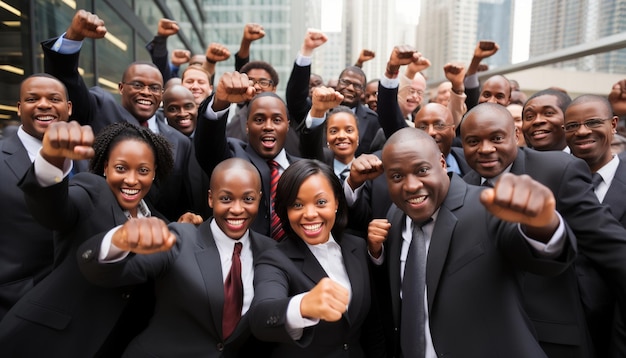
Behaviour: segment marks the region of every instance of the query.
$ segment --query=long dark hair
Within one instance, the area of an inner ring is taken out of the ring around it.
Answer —
[[[343,193],[343,188],[341,182],[330,167],[321,161],[310,159],[302,159],[292,164],[284,171],[279,180],[277,185],[275,203],[275,209],[277,214],[281,221],[283,228],[289,237],[297,236],[291,227],[288,217],[287,210],[296,200],[298,193],[300,187],[304,181],[313,175],[320,174],[328,180],[332,188],[335,199],[338,204],[334,226],[331,230],[334,238],[339,242],[348,220],[347,211],[347,203]]]

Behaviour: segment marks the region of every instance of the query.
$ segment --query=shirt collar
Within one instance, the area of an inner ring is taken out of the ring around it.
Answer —
[[[597,171],[598,174],[600,174],[603,180],[609,188],[615,175],[620,161],[618,155],[613,155],[613,157],[610,161]]]
[[[500,176],[505,173],[509,173],[512,167],[513,163],[512,163],[499,174],[496,176],[488,179],[481,176],[481,179],[480,184],[483,185],[485,181],[489,180],[493,186],[495,183]]]
[[[138,218],[144,218],[149,217],[151,216],[151,212],[148,207],[144,200],[143,199],[139,202],[138,206],[137,215]],[[130,213],[128,210],[124,210],[124,213],[128,219],[132,218]]]
[[[350,163],[346,164],[343,163],[336,159],[333,159],[333,168],[336,175],[339,176],[342,171],[347,168],[347,169],[351,169],[350,168],[352,161]]]
[[[285,149],[283,148],[272,160],[276,161],[283,170],[284,170],[289,167],[289,162],[287,158]]]
[[[42,147],[42,141],[34,137],[29,134],[24,130],[21,124],[17,132],[18,137],[27,151],[27,152],[32,163],[33,162],[39,151]]]
[[[220,250],[220,252],[232,252],[234,248],[234,243],[238,242],[242,243],[242,251],[247,248],[250,244],[249,233],[248,229],[241,238],[237,240],[231,238],[226,235],[219,227],[214,219],[212,219],[210,224],[210,228],[214,238],[216,244]]]

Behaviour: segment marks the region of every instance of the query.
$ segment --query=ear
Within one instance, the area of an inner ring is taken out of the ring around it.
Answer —
[[[213,202],[212,193],[210,189],[208,191],[208,204],[211,209],[213,209]]]
[[[121,95],[122,94],[122,90],[124,85],[122,82],[119,82],[118,85],[118,91]]]
[[[68,116],[71,116],[72,114],[72,110],[73,106],[71,101],[67,101],[68,109]],[[68,119],[69,121],[69,118]]]
[[[17,103],[17,115],[20,116],[21,114],[21,103],[19,100]]]

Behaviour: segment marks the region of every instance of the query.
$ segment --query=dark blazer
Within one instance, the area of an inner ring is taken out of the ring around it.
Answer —
[[[194,137],[194,143],[198,162],[204,171],[210,176],[214,168],[222,161],[229,158],[234,157],[242,158],[250,161],[259,171],[261,177],[263,198],[260,203],[259,212],[255,220],[251,225],[251,229],[266,236],[270,236],[270,169],[266,160],[260,157],[248,143],[232,138],[225,137],[226,118],[227,114],[216,120],[208,120],[204,116],[209,101],[204,101],[198,112],[198,122]],[[300,158],[287,154],[288,161],[292,163]]]
[[[31,161],[25,148],[16,133],[0,141],[0,198],[0,273],[0,320],[13,305],[37,283],[51,271],[53,260],[53,231],[38,223],[28,209],[23,193],[18,187],[18,183],[31,165]]]
[[[451,174],[451,183],[449,191],[440,208],[431,238],[426,271],[426,282],[430,330],[434,347],[438,355],[444,357],[545,357],[533,333],[533,328],[521,306],[521,290],[519,278],[523,270],[545,275],[555,275],[566,269],[575,256],[575,243],[570,231],[566,231],[568,239],[562,261],[536,258],[521,235],[516,224],[506,223],[490,215],[479,202],[480,188],[467,185],[455,174]],[[388,315],[383,316],[393,320],[390,343],[395,357],[399,354],[401,307],[400,255],[402,242],[402,233],[406,215],[394,205],[389,211],[388,217],[391,227],[384,249],[384,264],[378,268],[386,271],[392,297]]]
[[[256,263],[255,274],[255,295],[250,312],[250,322],[253,334],[261,340],[279,342],[271,357],[364,357],[364,352],[359,343],[361,328],[370,310],[370,285],[367,264],[366,244],[363,239],[345,233],[339,241],[345,266],[352,289],[352,294],[348,310],[338,322],[320,321],[317,325],[303,329],[303,336],[295,342],[286,331],[286,313],[290,298],[298,294],[309,291],[323,278],[328,276],[313,254],[303,241],[296,237],[290,237],[282,242],[275,248],[264,253]]]
[[[603,202],[603,204],[608,205],[613,216],[626,228],[626,201],[623,199],[626,192],[626,152],[623,152],[618,155],[620,162]]]
[[[116,263],[102,264],[98,262],[100,247],[104,234],[99,234],[81,245],[77,253],[77,260],[84,275],[94,284],[110,287],[115,287],[140,284],[152,279],[155,283],[157,297],[154,314],[148,326],[129,345],[123,356],[136,357],[244,357],[261,356],[264,348],[251,336],[247,313],[243,316],[235,330],[225,341],[222,337],[222,319],[224,299],[224,290],[219,253],[210,226],[211,220],[207,220],[197,228],[190,224],[170,223],[169,228],[178,237],[175,245],[170,251],[148,255],[139,255],[131,254],[125,259]],[[250,231],[250,241],[254,262],[265,251],[275,246],[275,241],[269,238]]]
[[[590,171],[585,162],[571,155],[558,151],[539,152],[528,148],[519,148],[517,156],[511,167],[511,173],[519,175],[527,174],[552,190],[556,199],[556,209],[568,223],[576,236],[579,253],[575,266],[557,277],[549,278],[527,275],[524,280],[524,303],[536,329],[542,345],[550,357],[565,357],[574,356],[587,357],[593,354],[593,346],[590,342],[590,332],[598,342],[609,336],[601,332],[587,329],[587,321],[596,320],[597,315],[602,316],[608,304],[603,279],[608,281],[615,287],[621,307],[626,307],[626,266],[623,259],[626,255],[626,231],[611,214],[609,208],[600,204],[593,192]],[[473,170],[462,179],[471,184],[480,184],[480,175]],[[607,356],[599,352],[607,347],[603,345],[596,345],[598,356]],[[600,324],[606,331],[612,323],[605,321]]]
[[[300,124],[305,118],[311,107],[311,103],[307,96],[309,92],[308,87],[311,71],[311,66],[298,66],[295,62],[287,84],[286,97],[287,107],[292,119]],[[357,118],[357,124],[359,131],[359,145],[356,152],[356,156],[365,153],[370,153],[371,144],[380,127],[376,113],[360,102],[355,108],[355,114]]]
[[[84,125],[90,125],[96,134],[105,127],[113,123],[124,121],[136,125],[140,125],[138,120],[129,112],[108,92],[97,86],[88,89],[77,69],[79,54],[61,54],[51,49],[57,38],[53,38],[42,42],[42,48],[44,52],[44,66],[46,72],[58,78],[68,88],[69,98],[73,104],[71,119],[75,120]],[[172,145],[174,161],[174,167],[167,180],[163,182],[157,182],[153,187],[154,193],[150,193],[151,200],[159,211],[171,221],[176,221],[180,215],[189,210],[192,205],[189,200],[190,193],[185,190],[198,183],[189,183],[187,173],[191,150],[191,145],[187,137],[165,123],[157,120],[159,131]]]
[[[80,273],[75,253],[80,244],[93,235],[122,224],[128,220],[104,178],[90,173],[80,173],[74,176],[68,186],[68,179],[49,187],[40,187],[32,165],[20,183],[32,215],[43,225],[55,231],[54,247],[55,253],[55,269],[17,302],[0,323],[0,352],[10,357],[26,357],[47,356],[51,357],[70,356],[93,357],[100,350],[105,356],[117,354],[125,346],[127,337],[136,334],[147,321],[150,311],[133,310],[125,314],[125,308],[133,306],[137,301],[141,303],[140,307],[150,308],[151,286],[129,286],[111,289],[99,287],[89,283]],[[153,215],[159,214],[151,208]]]

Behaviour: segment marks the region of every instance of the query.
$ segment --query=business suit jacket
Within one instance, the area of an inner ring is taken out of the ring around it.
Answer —
[[[0,198],[0,263],[0,316],[0,320],[13,305],[36,284],[51,271],[53,260],[53,231],[38,223],[28,209],[23,193],[18,187],[18,183],[27,171],[31,164],[27,151],[16,133],[0,141]]]
[[[55,230],[54,246],[55,254],[54,270],[17,302],[0,323],[0,352],[10,357],[35,357],[39,356],[60,357],[94,357],[99,350],[104,356],[113,355],[125,346],[124,337],[136,334],[147,321],[148,311],[132,310],[129,315],[124,314],[125,307],[134,305],[136,299],[142,304],[138,306],[150,308],[150,285],[113,288],[102,288],[88,282],[80,273],[75,253],[80,244],[93,235],[122,224],[128,220],[104,178],[90,173],[80,173],[74,176],[68,186],[68,178],[57,184],[47,187],[40,187],[32,165],[20,183],[32,215],[44,226]],[[154,216],[159,214],[151,207]]]
[[[292,119],[300,124],[305,119],[307,114],[311,108],[311,103],[308,97],[308,87],[311,71],[311,66],[299,66],[294,63],[293,69],[287,84],[286,97],[287,107]],[[378,117],[376,113],[361,103],[358,103],[354,109],[357,119],[357,123],[359,131],[359,146],[357,147],[356,156],[365,153],[371,153],[371,144],[380,126],[378,122]]]
[[[211,220],[207,220],[197,228],[190,224],[170,223],[169,228],[177,236],[177,241],[173,248],[166,252],[148,255],[131,254],[122,261],[102,264],[98,262],[100,247],[104,234],[97,235],[83,244],[77,252],[77,259],[84,275],[94,284],[111,287],[141,284],[149,280],[155,280],[156,294],[157,299],[154,314],[148,326],[129,345],[124,355],[130,357],[242,357],[263,356],[264,346],[251,337],[248,314],[243,316],[235,330],[225,341],[222,337],[222,319],[224,300],[224,286],[222,277],[220,256],[210,226]],[[275,241],[269,238],[250,231],[250,241],[254,262],[265,251],[275,246]]]
[[[44,66],[46,72],[56,77],[67,87],[69,98],[73,104],[71,119],[77,121],[83,125],[90,125],[95,134],[99,133],[102,129],[111,124],[124,121],[139,126],[139,121],[129,112],[108,92],[97,86],[88,89],[77,69],[79,53],[71,54],[61,54],[51,49],[58,38],[54,38],[42,42],[42,48],[44,52]],[[190,194],[186,189],[198,183],[189,183],[187,174],[191,150],[191,146],[187,137],[165,123],[157,119],[157,123],[160,133],[171,143],[174,160],[174,166],[167,180],[157,183],[153,187],[154,193],[150,194],[151,199],[157,209],[171,221],[176,221],[180,215],[189,210],[191,206],[189,199]]]
[[[338,242],[341,247],[342,255],[352,289],[352,294],[348,310],[338,322],[320,321],[317,325],[303,329],[303,336],[295,342],[286,331],[286,313],[290,298],[298,294],[309,291],[323,278],[328,276],[306,244],[299,237],[289,237],[275,248],[264,253],[256,263],[255,276],[255,295],[250,312],[250,322],[253,334],[260,339],[266,341],[279,342],[271,357],[364,357],[364,352],[359,343],[361,328],[369,314],[371,292],[367,264],[366,244],[363,239],[345,233]]]
[[[539,152],[528,148],[519,148],[517,156],[511,167],[511,173],[519,175],[526,174],[551,189],[556,199],[556,208],[576,235],[579,254],[575,266],[557,277],[549,278],[527,275],[524,280],[524,303],[536,329],[542,345],[550,357],[567,357],[574,356],[587,357],[594,354],[589,334],[601,336],[605,334],[588,330],[586,321],[606,310],[606,296],[599,291],[607,279],[616,291],[620,306],[626,308],[626,300],[619,297],[626,297],[626,266],[623,261],[626,256],[626,231],[611,214],[609,209],[599,203],[593,191],[590,172],[585,162],[571,155],[558,151]],[[462,179],[471,184],[480,184],[480,175],[473,170]],[[611,322],[605,322],[600,326],[610,327]]]
[[[224,135],[226,124],[226,114],[217,120],[208,120],[204,116],[209,101],[204,101],[199,110],[197,126],[194,137],[194,143],[198,162],[204,171],[210,176],[215,166],[224,160],[233,157],[242,158],[250,161],[259,171],[262,183],[262,190],[263,196],[259,206],[259,211],[255,221],[251,224],[251,229],[266,236],[270,236],[270,183],[271,175],[269,166],[266,160],[260,157],[248,143],[232,138],[228,138]],[[288,162],[292,163],[300,158],[287,154]]]
[[[572,234],[567,230],[567,243],[561,260],[549,260],[535,257],[515,224],[504,222],[490,215],[479,202],[480,188],[467,185],[455,174],[451,174],[451,183],[449,191],[440,208],[432,234],[427,258],[426,279],[429,321],[435,351],[442,357],[538,357],[545,356],[533,333],[533,329],[522,307],[519,280],[523,270],[545,275],[555,275],[566,269],[575,256],[575,244]],[[403,230],[406,215],[394,205],[390,210],[387,217],[391,224],[384,252],[384,264],[378,268],[386,271],[391,294],[391,312],[386,317],[393,319],[394,330],[390,333],[393,356],[399,355],[401,305],[400,256]]]

